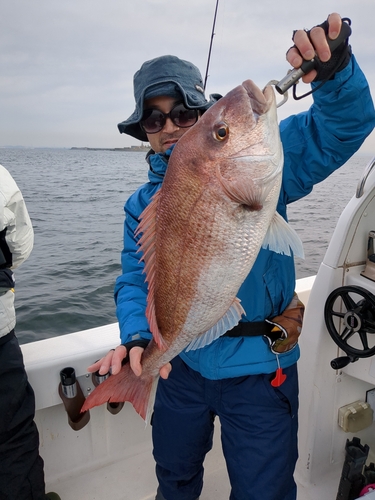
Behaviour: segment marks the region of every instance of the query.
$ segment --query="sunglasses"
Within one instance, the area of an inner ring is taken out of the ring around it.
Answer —
[[[199,113],[197,109],[189,109],[185,107],[183,103],[178,103],[167,114],[157,109],[145,109],[140,124],[143,130],[148,134],[154,134],[160,132],[166,124],[167,117],[171,119],[171,120],[177,127],[184,128],[190,127],[196,123],[198,119]]]

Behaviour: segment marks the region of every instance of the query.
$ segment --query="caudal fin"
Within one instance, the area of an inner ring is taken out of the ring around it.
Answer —
[[[152,410],[158,378],[143,375],[138,378],[132,371],[129,364],[125,364],[117,375],[112,375],[98,386],[94,390],[87,398],[80,411],[83,412],[92,408],[108,402],[118,403],[127,401],[131,402],[138,414],[147,422]]]

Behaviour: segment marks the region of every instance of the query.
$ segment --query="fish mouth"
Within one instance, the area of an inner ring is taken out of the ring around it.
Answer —
[[[275,99],[273,90],[270,85],[266,86],[263,91],[251,80],[247,80],[242,83],[242,86],[246,92],[249,98],[251,107],[255,118],[257,119],[260,115],[264,115],[269,111],[272,106],[274,99]]]

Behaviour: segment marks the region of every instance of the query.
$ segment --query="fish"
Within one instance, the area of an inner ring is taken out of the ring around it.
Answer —
[[[210,344],[237,324],[245,312],[237,296],[238,290],[249,273],[262,246],[279,253],[303,255],[302,243],[296,233],[276,211],[282,178],[283,162],[283,151],[279,133],[275,93],[270,85],[262,90],[250,79],[230,91],[203,114],[194,126],[187,130],[173,149],[162,186],[141,215],[136,235],[148,285],[148,292],[146,313],[152,337],[142,356],[142,375],[136,376],[127,363],[118,374],[111,376],[96,388],[86,399],[82,411],[104,403],[130,401],[139,415],[148,422],[153,406],[160,368],[184,350],[198,349]]]

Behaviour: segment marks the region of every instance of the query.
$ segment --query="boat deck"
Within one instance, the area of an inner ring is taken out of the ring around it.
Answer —
[[[104,451],[101,461],[99,457],[96,466],[86,467],[85,463],[77,467],[70,477],[60,474],[54,463],[46,456],[47,491],[56,491],[63,500],[90,500],[102,500],[109,496],[113,500],[154,500],[156,491],[157,483],[154,471],[154,461],[152,456],[151,435],[150,426],[144,427],[144,423],[129,405],[126,405],[116,417],[109,414],[109,418],[117,421],[116,427],[119,432],[117,442],[118,449],[126,449],[126,452],[113,461],[109,458],[111,446],[108,439],[108,456]],[[207,456],[205,463],[205,480],[201,500],[229,500],[230,489],[220,443],[220,430],[216,429],[213,449]],[[68,430],[68,441],[80,440],[80,436],[86,432],[86,428],[77,433]],[[97,420],[95,413],[103,413],[102,409],[95,409],[90,412],[92,421]],[[142,442],[136,441],[133,436],[142,437]],[[128,443],[126,428],[131,434]],[[49,468],[55,468],[54,474]],[[123,431],[118,427],[123,425]]]

